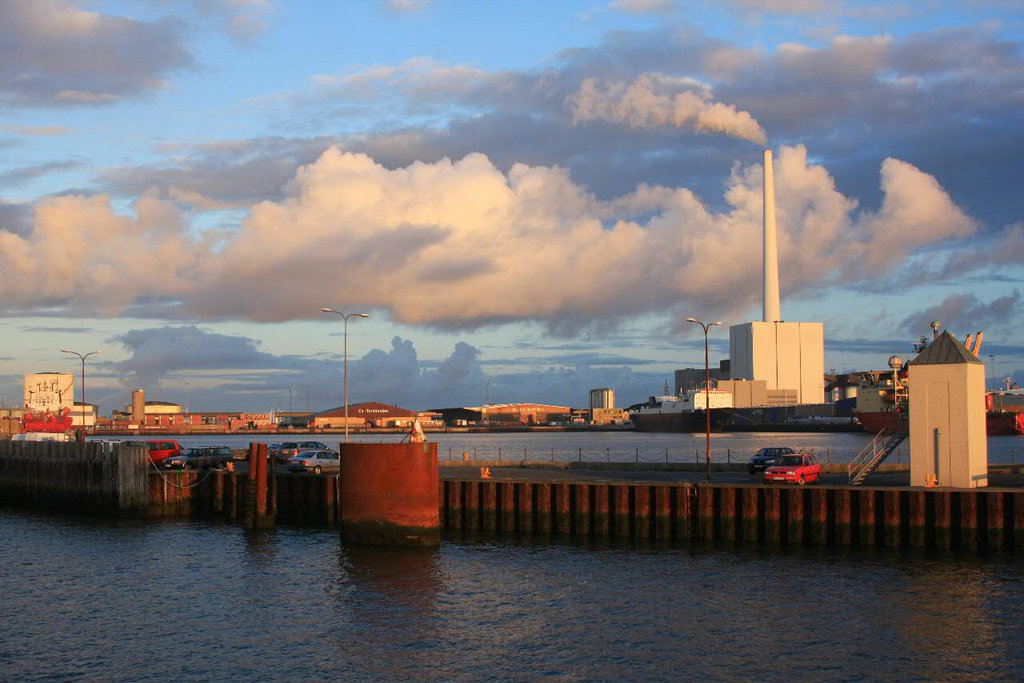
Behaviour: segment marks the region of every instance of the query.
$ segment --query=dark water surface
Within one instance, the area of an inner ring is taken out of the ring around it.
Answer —
[[[742,548],[692,545],[642,546],[547,544],[449,536],[438,550],[378,550],[346,546],[336,531],[283,528],[257,533],[229,525],[182,522],[120,522],[0,511],[0,680],[183,680],[188,679],[497,680],[894,679],[1024,679],[1024,563],[1019,555],[981,558],[905,551]]]

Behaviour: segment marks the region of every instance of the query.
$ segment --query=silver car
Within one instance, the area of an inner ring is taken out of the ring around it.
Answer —
[[[333,451],[324,449],[302,451],[287,461],[286,466],[290,472],[311,472],[318,475],[324,472],[340,473],[340,459],[339,454]]]

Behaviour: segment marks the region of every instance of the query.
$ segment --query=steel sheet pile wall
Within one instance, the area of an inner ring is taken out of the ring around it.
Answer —
[[[268,475],[264,484],[244,473],[212,470],[204,472],[188,471],[157,472],[151,470],[149,477],[149,514],[153,516],[220,517],[234,521],[244,521],[248,524],[265,526],[276,520],[310,525],[335,525],[339,520],[339,488],[335,476]]]
[[[61,511],[136,514],[144,512],[148,507],[147,486],[148,454],[144,446],[119,446],[112,448],[96,443],[19,442],[0,441],[0,501]]]
[[[843,487],[839,488],[736,485],[568,483],[542,483],[515,481],[445,480],[439,496],[444,529],[534,535],[559,534],[577,537],[673,540],[707,540],[783,544],[912,547],[977,550],[1024,550],[1024,492],[1010,489],[964,490]]]

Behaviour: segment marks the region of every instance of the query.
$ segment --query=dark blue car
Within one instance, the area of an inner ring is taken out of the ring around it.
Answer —
[[[767,468],[775,464],[776,460],[783,455],[792,454],[796,452],[790,447],[767,447],[761,449],[754,454],[751,458],[748,465],[748,470],[750,474],[755,474],[759,472],[764,472]]]

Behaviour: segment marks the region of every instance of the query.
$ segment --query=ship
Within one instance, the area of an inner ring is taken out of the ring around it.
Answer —
[[[909,402],[907,386],[908,373],[906,363],[897,355],[889,357],[890,372],[863,372],[858,386],[857,405],[855,415],[861,426],[867,433],[905,434],[909,432]],[[986,434],[991,435],[1024,435],[1024,396],[1012,391],[986,393]],[[972,347],[972,335],[967,336],[965,346],[977,356],[983,334],[978,331],[976,341]],[[923,336],[913,349],[919,354],[927,346],[928,340]],[[1022,396],[1019,402],[1008,397]],[[937,332],[937,323],[933,323],[933,332]]]
[[[652,396],[644,403],[632,406],[629,410],[630,419],[637,431],[656,432],[703,432],[707,429],[708,421],[704,407],[706,403],[710,405],[711,429],[719,432],[731,422],[732,395],[728,391],[717,389],[710,389],[706,395],[704,389],[690,389],[678,395],[669,394],[666,382],[664,394],[659,396]]]

